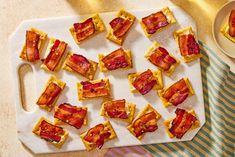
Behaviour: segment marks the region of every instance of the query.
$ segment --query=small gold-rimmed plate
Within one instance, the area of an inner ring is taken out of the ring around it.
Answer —
[[[229,16],[232,9],[235,9],[235,0],[232,0],[221,7],[217,13],[213,22],[212,29],[212,31],[213,37],[217,45],[222,52],[229,56],[233,58],[235,58],[235,43],[231,41],[227,38],[224,35],[221,31],[222,27],[228,22]]]

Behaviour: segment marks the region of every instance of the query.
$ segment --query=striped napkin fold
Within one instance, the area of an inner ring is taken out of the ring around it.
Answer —
[[[201,62],[202,77],[204,98],[206,117],[206,122],[192,141],[171,143],[146,145],[139,146],[116,148],[109,149],[105,155],[105,157],[144,157],[161,156],[172,157],[177,156],[183,157],[190,156],[210,156],[217,157],[215,156],[234,157],[235,155],[235,74],[230,71],[230,67],[219,58],[210,48],[200,41],[201,51],[202,55]]]

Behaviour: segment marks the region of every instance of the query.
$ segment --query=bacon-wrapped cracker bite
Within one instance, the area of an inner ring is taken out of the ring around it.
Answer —
[[[159,96],[162,101],[164,106],[167,107],[171,105],[176,106],[184,102],[188,96],[194,95],[194,92],[192,87],[188,79],[189,78],[183,78],[181,79],[170,86],[161,90],[158,91]]]
[[[190,62],[199,58],[202,56],[200,52],[199,44],[197,42],[194,33],[192,29],[192,27],[187,27],[182,29],[181,29],[175,32],[174,33],[174,37],[175,39],[178,43],[181,55],[183,58],[184,62]]]
[[[100,149],[102,148],[103,144],[107,141],[108,141],[117,137],[117,136],[110,122],[108,121],[107,121],[102,124],[103,123],[101,123],[91,128],[87,131],[80,135],[81,138],[85,146],[88,151],[95,149],[96,147]]]
[[[183,109],[177,108],[175,112],[176,116],[176,117],[165,121],[164,123],[167,129],[168,134],[170,138],[177,137],[175,138],[181,139],[185,133],[189,130],[197,128],[200,126],[200,123],[195,114],[194,110],[190,110],[189,112]]]
[[[131,92],[135,92],[137,91],[143,95],[147,94],[151,89],[153,89],[158,90],[163,88],[163,85],[162,74],[160,70],[156,71],[152,71],[148,69],[148,70],[145,71],[140,73],[134,73],[128,74],[128,81],[129,79],[130,88]]]
[[[90,80],[92,80],[94,77],[95,73],[97,69],[98,63],[89,59],[88,59],[82,55],[76,54],[70,52],[67,56],[63,66],[63,69],[68,70],[68,71],[77,73]]]
[[[22,50],[19,57],[23,59],[24,60],[31,62],[34,62],[40,59],[40,54],[42,50],[47,39],[47,34],[35,28],[30,28],[30,29],[26,31],[26,40]]]
[[[167,7],[163,9],[162,10],[145,17],[141,19],[140,23],[143,29],[146,36],[149,37],[153,34],[160,31],[168,26],[172,25],[172,24],[176,23],[176,20],[173,14],[169,8]]]
[[[82,81],[78,83],[77,84],[78,96],[79,100],[83,100],[92,98],[103,97],[110,97],[110,85],[108,77],[103,79],[90,81]]]
[[[67,43],[63,41],[61,41],[57,39],[51,38],[49,42],[48,47],[46,51],[47,56],[45,57],[47,58],[43,59],[43,64],[41,66],[44,70],[51,71],[58,71],[62,63],[63,57],[66,51],[67,45]]]
[[[66,131],[61,127],[54,125],[48,121],[48,120],[43,117],[41,117],[41,118],[34,127],[32,131],[35,134],[41,138],[52,144],[58,148],[61,148],[62,144],[63,145],[67,138],[69,134],[67,131]]]
[[[145,53],[144,57],[150,61],[150,62],[156,66],[162,71],[166,72],[166,73],[169,77],[174,71],[177,66],[180,62],[180,61],[171,55],[165,48],[161,47],[159,43],[155,42],[154,42],[153,46]]]
[[[231,11],[228,22],[222,27],[221,31],[224,35],[226,37],[230,40],[235,43],[235,9],[231,10]]]
[[[125,50],[122,48],[120,48],[116,50],[105,56],[103,54],[99,54],[99,66],[101,71],[104,72],[110,71],[118,69],[125,69],[132,68],[132,60],[131,51],[129,50]]]
[[[70,125],[76,127],[74,128],[80,129],[82,126],[87,124],[87,107],[81,107],[73,106],[67,103],[63,103],[56,107],[55,106],[55,111],[54,116],[55,120],[54,121],[56,125],[57,125],[61,124],[66,123]]]
[[[116,19],[115,17],[113,20],[108,24],[110,24],[110,28],[106,37],[108,39],[111,41],[115,42],[117,44],[122,45],[123,41],[124,41],[126,36],[127,36],[128,32],[133,24],[135,20],[135,16],[126,11],[122,9],[118,12]]]
[[[40,107],[48,111],[51,111],[60,94],[64,88],[66,84],[66,83],[63,82],[52,76],[51,76],[46,85],[44,89],[36,103]]]
[[[100,15],[96,14],[95,15],[81,22],[75,23],[73,25],[69,30],[73,38],[77,44],[79,44],[90,37],[94,36],[96,34],[105,30],[105,24],[104,26],[102,19],[98,16]]]
[[[102,105],[100,113],[101,116],[112,118],[117,118],[130,123],[131,122],[132,122],[135,111],[135,109],[136,105],[132,103],[126,102],[126,100],[125,99],[122,99],[118,100],[111,100],[105,101]]]
[[[161,115],[149,104],[147,104],[143,109],[136,117],[128,127],[127,127],[130,132],[136,137],[140,140],[142,139],[145,133],[149,132],[153,132],[157,130],[158,128],[157,122],[161,117]]]

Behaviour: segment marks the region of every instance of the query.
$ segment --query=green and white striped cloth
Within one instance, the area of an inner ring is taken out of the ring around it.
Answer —
[[[206,122],[205,124],[198,133],[193,139],[192,141],[171,143],[149,145],[129,147],[117,148],[110,149],[105,156],[119,157],[120,156],[129,157],[133,156],[137,157],[148,156],[164,156],[169,157],[180,156],[184,157],[189,156],[199,156],[203,157],[208,156],[219,157],[223,156],[226,157],[235,157],[235,74],[230,71],[230,67],[225,63],[209,48],[202,42],[200,42],[202,56],[201,61],[202,77],[205,108],[206,114]]]

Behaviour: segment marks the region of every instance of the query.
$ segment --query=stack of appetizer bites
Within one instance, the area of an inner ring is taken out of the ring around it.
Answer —
[[[222,27],[221,31],[224,35],[226,37],[230,40],[235,43],[235,9],[231,10],[231,12],[229,16],[228,22]]]
[[[100,97],[104,99],[100,111],[100,115],[110,119],[118,119],[128,123],[127,129],[137,138],[141,140],[146,133],[156,131],[161,124],[157,124],[161,116],[152,105],[148,104],[134,117],[136,108],[136,104],[124,99],[116,99],[111,97],[111,86],[108,78],[94,79],[98,65],[101,72],[107,72],[117,70],[124,70],[133,67],[131,51],[120,47],[110,53],[98,55],[98,62],[89,59],[83,55],[70,52],[66,54],[68,44],[62,40],[51,38],[49,42],[45,59],[42,59],[42,63],[41,68],[51,72],[58,72],[63,63],[63,69],[82,76],[88,80],[77,82],[78,101]],[[153,89],[157,92],[165,108],[170,105],[177,106],[185,101],[186,98],[194,94],[193,89],[188,78],[183,78],[171,85],[164,88],[162,73],[170,76],[175,70],[180,63],[179,59],[175,58],[167,49],[155,41],[146,53],[145,51],[144,57],[160,70],[151,70],[147,68],[143,71],[128,74],[128,78],[131,92],[139,92],[142,96],[148,93]],[[42,117],[33,129],[34,133],[57,147],[61,147],[68,136],[68,132],[58,125],[67,124],[79,129],[90,121],[87,115],[89,108],[75,106],[68,103],[63,103],[56,106],[54,110],[54,124]],[[175,118],[165,121],[167,131],[170,137],[182,138],[185,133],[189,130],[199,126],[199,122],[195,113],[193,110],[187,111],[183,109],[177,108]],[[106,141],[117,138],[115,131],[110,122],[106,121],[96,125],[80,135],[81,138],[87,150],[91,150],[97,147],[101,148]],[[115,18],[109,22],[110,27],[107,34],[106,38],[111,41],[119,45],[122,45],[126,37],[134,24],[136,17],[130,13],[124,10],[120,10]],[[200,49],[193,31],[191,27],[186,27],[174,32],[174,37],[178,44],[180,53],[185,62],[190,62],[201,57]],[[146,36],[148,37],[178,22],[171,11],[168,7],[142,18],[140,22]],[[40,60],[40,55],[47,38],[47,34],[32,27],[31,29],[26,31],[26,42],[19,57],[29,62],[35,62]],[[84,42],[96,34],[105,30],[105,26],[101,18],[97,14],[81,22],[75,23],[69,30],[74,40],[78,44]],[[50,112],[54,107],[59,96],[67,84],[51,75],[36,103],[40,107]],[[230,14],[229,25],[224,28],[223,31],[231,41],[234,36],[234,10]]]

